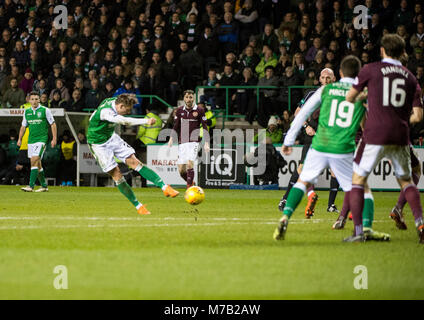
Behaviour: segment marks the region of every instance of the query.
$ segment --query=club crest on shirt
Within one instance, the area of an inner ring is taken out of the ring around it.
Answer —
[[[43,117],[42,116],[41,112],[37,112],[37,117],[39,118]]]
[[[193,116],[196,117],[198,116],[198,112],[194,111],[196,112],[193,112]]]

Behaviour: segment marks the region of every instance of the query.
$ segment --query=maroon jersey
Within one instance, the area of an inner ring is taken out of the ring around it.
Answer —
[[[391,59],[383,59],[382,61],[368,64],[363,67],[358,76],[358,84],[353,86],[356,90],[361,91],[368,86],[368,109],[367,118],[363,134],[365,143],[379,145],[408,145],[409,141],[409,120],[411,113],[413,107],[422,107],[421,90],[415,77],[407,68],[403,67],[399,61]]]
[[[200,141],[199,133],[201,124],[204,130],[208,130],[206,122],[206,118],[205,113],[203,108],[194,105],[193,109],[188,109],[184,106],[179,107],[176,112],[174,120],[174,125],[173,129],[177,132],[178,136],[178,143],[196,142]],[[194,131],[197,129],[197,132]]]

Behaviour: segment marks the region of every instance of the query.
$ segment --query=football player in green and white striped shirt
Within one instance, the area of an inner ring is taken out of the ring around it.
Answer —
[[[17,144],[19,146],[21,145],[23,136],[27,127],[29,128],[28,147],[28,158],[30,158],[31,168],[29,186],[20,189],[26,192],[33,192],[37,176],[42,187],[34,192],[44,192],[48,191],[47,184],[45,180],[44,171],[41,162],[48,140],[48,128],[51,127],[52,135],[51,147],[54,148],[57,142],[57,129],[55,121],[50,110],[40,104],[40,97],[38,92],[32,91],[29,95],[29,101],[32,107],[25,110]]]
[[[115,182],[119,190],[136,208],[138,213],[142,215],[151,214],[144,205],[138,201],[132,189],[127,183],[125,179],[122,175],[116,162],[115,157],[124,162],[131,168],[136,171],[144,178],[152,182],[163,190],[164,195],[168,197],[176,197],[179,193],[170,186],[165,184],[159,176],[152,170],[143,164],[135,156],[135,150],[126,143],[120,136],[115,133],[115,128],[117,124],[127,125],[132,126],[146,124],[152,125],[157,121],[153,118],[145,119],[138,119],[123,116],[131,114],[133,105],[139,103],[134,95],[128,94],[122,94],[117,97],[105,99],[100,105],[90,118],[87,136],[87,141],[90,149],[103,171],[109,174]]]
[[[294,120],[281,148],[284,154],[290,154],[297,135],[303,124],[310,114],[320,107],[319,121],[317,131],[305,160],[304,166],[297,182],[293,187],[289,194],[282,218],[274,233],[274,240],[283,240],[287,229],[289,219],[297,207],[310,184],[316,183],[323,170],[329,167],[334,173],[344,192],[348,192],[352,189],[353,155],[355,148],[355,136],[366,111],[361,100],[353,104],[345,100],[346,94],[355,82],[355,78],[359,72],[361,63],[357,57],[347,56],[342,60],[340,68],[340,81],[320,88],[310,97]]]

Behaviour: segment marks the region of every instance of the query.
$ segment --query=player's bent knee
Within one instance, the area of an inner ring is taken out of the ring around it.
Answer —
[[[126,159],[125,162],[130,168],[135,169],[139,166],[143,166],[143,163],[135,157],[134,153],[133,155]]]
[[[367,182],[367,177],[365,176],[360,175],[355,172],[353,175],[352,180],[352,184],[356,184],[363,185]]]
[[[409,176],[399,176],[401,177],[396,177],[398,181],[398,182],[402,189],[406,187],[406,186],[410,184],[414,184],[411,176],[407,177]]]
[[[122,173],[120,171],[119,167],[116,167],[114,168],[107,173],[112,177],[112,179],[116,182],[118,182],[122,177],[123,179]]]

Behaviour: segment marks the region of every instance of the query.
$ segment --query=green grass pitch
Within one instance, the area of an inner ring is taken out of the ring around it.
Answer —
[[[397,193],[374,193],[376,204],[374,229],[392,234],[392,242],[342,243],[342,239],[351,234],[352,222],[348,222],[344,230],[332,230],[331,226],[338,215],[326,212],[328,193],[321,190],[315,216],[310,220],[304,220],[305,197],[293,216],[284,241],[274,242],[272,235],[280,215],[276,207],[282,191],[205,190],[206,200],[197,207],[188,206],[181,193],[176,199],[165,198],[159,189],[136,189],[137,198],[147,205],[152,214],[141,217],[116,188],[69,188],[51,187],[48,193],[23,193],[18,186],[7,187],[1,186],[0,191],[0,299],[424,299],[424,246],[419,244],[410,209],[406,207],[408,230],[398,231],[388,215],[397,198]],[[367,268],[368,290],[354,289],[354,267],[361,264]],[[68,274],[68,290],[56,290],[53,284],[57,275],[53,271],[58,264],[66,266]],[[336,203],[340,207],[344,196],[340,191]]]

